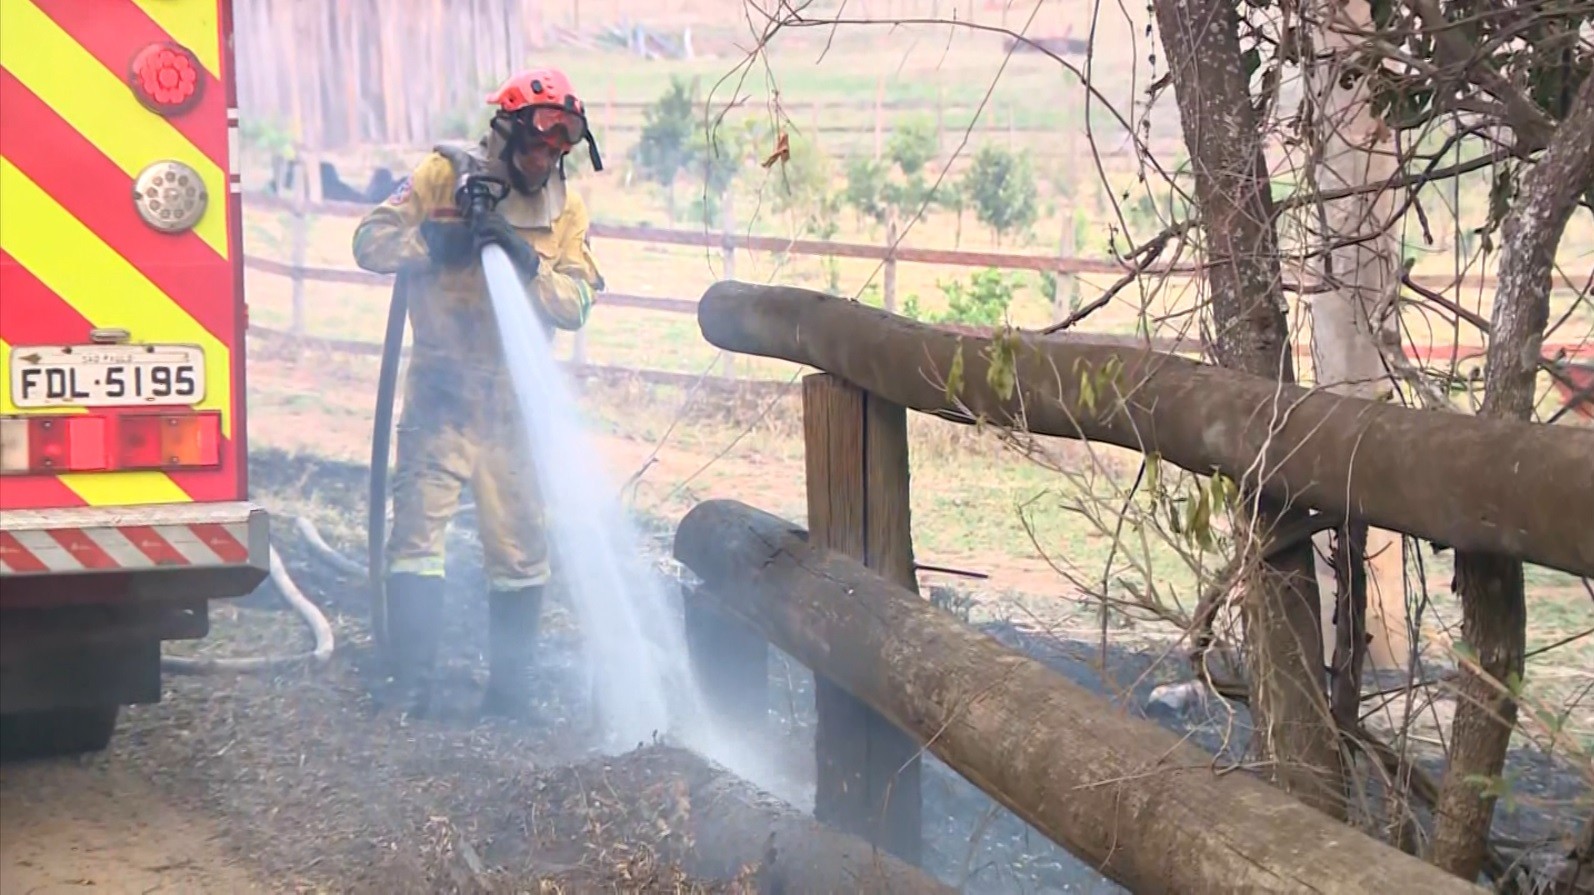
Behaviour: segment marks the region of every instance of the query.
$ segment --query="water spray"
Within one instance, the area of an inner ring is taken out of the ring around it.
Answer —
[[[645,558],[638,530],[589,438],[570,382],[555,360],[548,327],[541,321],[509,255],[498,245],[488,245],[481,251],[485,279],[537,477],[550,520],[548,536],[582,633],[587,668],[607,750],[624,751],[654,739],[667,739],[691,749],[797,806],[807,805],[812,797],[804,785],[781,774],[770,751],[739,733],[724,729],[708,707],[689,659],[683,621],[667,594],[663,577]]]
[[[502,247],[490,244],[482,249],[483,269],[505,357],[540,488],[551,522],[548,532],[582,630],[588,667],[604,729],[614,745],[625,749],[670,731],[673,719],[701,715],[699,689],[687,665],[683,631],[672,616],[654,570],[641,559],[638,536],[586,440],[582,419],[570,385],[557,365],[546,325],[539,319],[513,263]]]

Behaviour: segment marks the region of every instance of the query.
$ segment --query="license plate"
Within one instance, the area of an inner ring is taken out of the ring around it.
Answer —
[[[189,345],[77,345],[73,346],[14,346],[10,355],[10,397],[16,408],[193,405],[202,402],[205,395],[205,373],[203,349]]]

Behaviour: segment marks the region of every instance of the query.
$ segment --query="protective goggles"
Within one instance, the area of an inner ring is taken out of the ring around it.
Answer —
[[[570,151],[578,143],[586,141],[594,171],[603,171],[603,165],[595,140],[582,113],[566,108],[545,105],[523,108],[511,113],[499,113],[492,125],[513,146],[516,142],[538,140],[563,153]]]
[[[535,106],[518,110],[508,115],[514,127],[529,136],[534,137],[563,150],[569,150],[589,136],[585,117],[580,113],[554,106]]]

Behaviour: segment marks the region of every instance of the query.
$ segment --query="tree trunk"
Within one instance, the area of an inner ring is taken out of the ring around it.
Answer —
[[[1294,381],[1266,165],[1242,61],[1235,4],[1226,0],[1156,0],[1154,7],[1168,59],[1194,175],[1196,200],[1204,226],[1216,356],[1221,365],[1283,382]],[[1242,604],[1253,716],[1258,734],[1255,743],[1264,761],[1272,761],[1272,778],[1287,791],[1335,817],[1345,817],[1345,774],[1337,731],[1329,710],[1323,672],[1322,614],[1313,546],[1309,540],[1277,555],[1248,563]],[[1299,521],[1304,511],[1259,492],[1256,475],[1238,478],[1252,513],[1241,525],[1240,549],[1249,555],[1274,527]]]
[[[1463,610],[1463,637],[1476,656],[1476,666],[1463,662],[1453,726],[1451,755],[1437,805],[1432,858],[1437,865],[1469,880],[1476,877],[1482,866],[1496,797],[1476,780],[1493,780],[1500,775],[1516,718],[1517,702],[1509,696],[1513,680],[1520,681],[1524,665],[1526,613],[1522,563],[1519,558],[1475,551],[1457,551],[1455,585]],[[1594,184],[1594,78],[1586,78],[1580,88],[1569,113],[1552,137],[1543,155],[1523,177],[1519,195],[1503,222],[1499,287],[1493,307],[1481,416],[1527,420],[1532,410],[1556,254],[1564,229],[1582,194]]]
[[[781,359],[831,372],[898,404],[966,424],[978,420],[1040,434],[1094,440],[1150,453],[1200,475],[1218,471],[1238,480],[1249,476],[1265,451],[1268,458],[1260,484],[1267,495],[1462,549],[1488,549],[1577,575],[1594,575],[1594,542],[1584,529],[1566,524],[1566,508],[1594,504],[1594,430],[1414,410],[1301,388],[1152,351],[1095,344],[1089,336],[1042,337],[1015,331],[1002,335],[1003,355],[1011,354],[1015,386],[1007,393],[990,384],[995,340],[912,321],[860,303],[797,287],[721,282],[706,290],[698,306],[698,325],[707,342],[726,350]],[[1081,371],[1092,371],[1103,383],[1090,403],[1082,398]],[[962,373],[947,387],[956,360]]]
[[[1385,188],[1307,206],[1307,232],[1315,233],[1321,257],[1321,282],[1329,289],[1310,298],[1313,378],[1318,386],[1374,400],[1387,398],[1394,390],[1385,359],[1402,356],[1398,323],[1399,265],[1398,243],[1387,230],[1394,216],[1394,191]],[[1331,193],[1390,181],[1399,167],[1391,132],[1372,112],[1367,78],[1353,78],[1347,86],[1340,76],[1353,65],[1374,25],[1367,0],[1323,0],[1318,5],[1317,49],[1329,60],[1307,69],[1317,130],[1317,157],[1312,171],[1315,191]],[[1368,636],[1367,655],[1376,667],[1400,668],[1408,662],[1410,647],[1405,608],[1403,540],[1392,531],[1368,529],[1361,555],[1370,558],[1367,580],[1369,618],[1339,620],[1365,629]],[[1327,542],[1326,534],[1318,538],[1320,551]],[[1342,672],[1359,678],[1358,668]]]
[[[1322,892],[1462,892],[1479,890],[1309,808],[1244,772],[1216,774],[1211,756],[1154,723],[1132,717],[1037,661],[1013,651],[844,555],[817,548],[793,524],[735,501],[714,500],[693,507],[678,526],[673,555],[705,581],[698,595],[715,601],[714,610],[740,619],[774,644],[886,716],[965,777],[1070,852],[1132,891],[1206,893],[1300,891]]]
[[[1227,0],[1158,0],[1154,4],[1195,176],[1195,199],[1205,226],[1216,355],[1223,366],[1287,383],[1294,380],[1278,265],[1278,244],[1261,138],[1240,56],[1239,14]],[[1242,606],[1257,746],[1279,786],[1335,818],[1345,816],[1345,769],[1323,679],[1323,641],[1316,558],[1310,540],[1273,557],[1261,558],[1247,576]],[[1254,511],[1242,536],[1249,553],[1276,526],[1299,522],[1302,512],[1259,492],[1254,474],[1238,479]]]

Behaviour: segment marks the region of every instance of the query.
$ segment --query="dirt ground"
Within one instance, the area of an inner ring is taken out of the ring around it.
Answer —
[[[329,616],[338,647],[327,667],[248,676],[169,676],[161,704],[126,708],[110,750],[80,759],[7,766],[0,776],[5,891],[366,892],[571,892],[738,891],[734,882],[693,879],[683,869],[692,857],[682,846],[675,786],[685,775],[677,751],[652,746],[616,757],[595,752],[573,626],[557,592],[552,595],[539,664],[544,724],[528,728],[476,722],[474,711],[484,675],[485,623],[478,549],[467,513],[451,531],[449,611],[440,660],[443,708],[436,717],[418,721],[376,711],[371,698],[375,669],[359,584],[315,561],[283,517],[273,536],[296,583]],[[933,872],[974,892],[1117,891],[933,761],[924,783],[927,851]],[[255,488],[279,513],[363,507],[364,470],[356,465],[263,449],[251,460]],[[206,641],[170,645],[169,651],[216,657],[300,650],[308,634],[268,584],[250,597],[217,606]],[[771,676],[772,731],[797,778],[811,770],[812,679],[779,661]],[[322,530],[345,553],[357,547],[335,519]]]
[[[749,889],[687,877],[680,820],[695,810],[678,802],[683,771],[678,750],[650,747],[615,757],[592,749],[586,691],[576,667],[576,635],[555,593],[539,665],[546,723],[529,729],[475,723],[485,631],[475,544],[467,514],[452,532],[450,606],[441,659],[445,708],[436,719],[414,720],[375,711],[370,696],[374,657],[365,628],[363,596],[355,583],[312,559],[283,518],[274,537],[297,584],[326,612],[337,636],[337,651],[327,667],[239,677],[170,677],[161,704],[125,709],[115,742],[102,756],[0,768],[0,891],[376,893],[736,892]],[[924,786],[927,869],[971,893],[1120,892],[934,760],[927,759]],[[1064,643],[1009,628],[992,633],[1132,709],[1145,704],[1155,656],[1120,650],[1099,658],[1089,643]],[[249,655],[299,648],[309,637],[268,584],[257,594],[215,609],[210,639],[173,648],[206,655]],[[257,489],[298,497],[280,512],[362,504],[363,470],[356,465],[264,450],[253,461]],[[769,679],[773,724],[799,766],[812,735],[812,679],[779,661]],[[1244,715],[1215,726],[1196,712],[1158,718],[1219,752]],[[1534,787],[1557,802],[1570,795],[1560,785]],[[1553,769],[1528,768],[1524,779],[1556,780]],[[328,538],[347,553],[355,546],[326,525]]]
[[[539,667],[542,723],[530,726],[477,723],[476,708],[485,674],[485,601],[473,528],[468,518],[452,531],[448,620],[440,656],[439,712],[424,721],[376,710],[371,696],[379,680],[367,627],[364,588],[311,558],[284,518],[272,533],[296,584],[324,611],[335,632],[336,651],[327,666],[252,675],[167,676],[161,703],[125,708],[110,749],[88,757],[7,765],[0,774],[2,892],[427,892],[714,891],[680,874],[677,858],[662,858],[671,831],[629,819],[612,804],[592,800],[589,814],[566,810],[573,786],[607,787],[610,774],[671,778],[671,756],[654,750],[614,759],[595,753],[572,627],[557,604],[546,615]],[[167,645],[168,652],[210,656],[262,655],[304,649],[309,633],[268,582],[250,597],[215,605],[208,639]],[[268,452],[251,463],[256,487],[275,494],[298,491],[293,509],[339,506],[351,520],[363,507],[364,474],[360,469]],[[616,783],[636,797],[636,785]]]
[[[89,764],[62,762],[0,770],[0,891],[10,895],[51,895],[89,890],[110,895],[191,892],[266,892],[254,868],[215,844],[226,831],[211,818],[188,811],[136,776]]]

